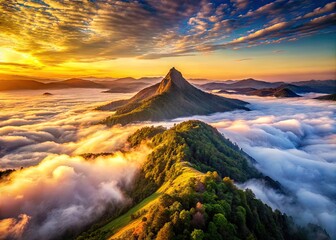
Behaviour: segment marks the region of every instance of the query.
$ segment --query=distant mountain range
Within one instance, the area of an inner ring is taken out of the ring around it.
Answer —
[[[50,89],[55,89],[76,88],[107,88],[107,87],[101,84],[92,81],[75,78],[71,79],[67,80],[47,83],[40,82],[32,80],[1,80],[0,83],[0,91],[13,90],[29,90]]]
[[[116,111],[115,114],[107,118],[104,122],[109,125],[120,124],[124,124],[141,121],[157,121],[195,115],[207,115],[217,112],[221,112],[239,109],[248,110],[245,106],[247,103],[239,100],[226,98],[204,92],[196,88],[183,78],[182,74],[173,67],[161,82],[142,90],[130,99],[112,102],[106,105],[99,107],[98,110],[103,110]]]
[[[109,90],[103,92],[106,93],[127,93],[134,92],[138,91],[155,83],[159,82],[162,78],[160,77],[145,77],[137,79],[129,77],[125,78],[121,78],[113,81],[105,82],[103,81],[99,82],[101,84],[109,88]]]
[[[304,93],[312,92],[321,93],[332,93],[336,92],[336,80],[323,80],[325,81],[316,80],[304,81],[288,83],[284,82],[267,82],[253,79],[249,78],[251,79],[246,79],[228,83],[226,82],[212,82],[200,85],[198,85],[201,89],[208,90],[233,90],[244,94],[246,89],[253,89],[257,90],[264,89],[277,89],[279,88],[284,89],[288,89],[297,94]],[[244,90],[238,90],[242,88]]]
[[[137,79],[130,77],[115,79],[102,79],[91,77],[86,79],[76,78],[60,81],[56,81],[50,82],[49,78],[47,83],[37,80],[31,80],[31,78],[19,78],[19,80],[0,80],[0,91],[13,90],[27,90],[50,89],[84,88],[93,88],[110,89],[103,92],[108,93],[128,93],[135,92],[159,82],[163,77],[144,77]],[[234,90],[238,92],[238,89],[255,89],[255,90],[267,88],[287,88],[297,94],[312,92],[332,94],[336,92],[336,80],[313,80],[288,83],[284,82],[269,82],[257,80],[250,78],[249,79],[239,80],[231,80],[212,82],[206,79],[190,79],[189,82],[191,82],[201,89],[209,91],[216,90]],[[242,95],[245,90],[239,90]]]
[[[160,81],[161,78],[149,78],[145,77],[145,78],[136,79],[132,78],[124,78],[113,80],[109,80],[103,81],[95,80],[95,81],[76,78],[61,81],[47,82],[43,82],[32,80],[0,80],[0,91],[15,90],[29,90],[52,89],[56,89],[79,88],[92,88],[111,89],[104,92],[117,93],[136,92],[143,88],[151,85]]]
[[[286,98],[299,97],[301,96],[297,94],[289,88],[284,86],[280,86],[276,88],[264,88],[260,89],[250,88],[238,88],[230,90],[220,90],[219,93],[236,94],[253,95],[262,97],[266,97],[271,96],[279,98]]]

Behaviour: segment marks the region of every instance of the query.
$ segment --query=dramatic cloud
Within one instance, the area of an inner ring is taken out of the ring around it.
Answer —
[[[237,7],[238,8],[243,9],[247,7],[249,3],[249,0],[231,0],[231,2],[235,3]]]
[[[262,39],[268,36],[274,34],[272,33],[277,33],[288,26],[288,24],[284,22],[280,23],[278,23],[268,27],[264,29],[259,30],[248,35],[244,37],[241,37],[232,41],[232,43],[238,43],[251,41],[257,39]]]
[[[2,121],[0,128],[0,168],[24,168],[13,173],[10,178],[0,182],[0,235],[6,239],[54,239],[61,236],[66,232],[75,234],[104,214],[106,210],[114,212],[128,205],[132,201],[125,192],[131,187],[134,176],[150,151],[147,147],[142,146],[138,149],[130,151],[125,143],[127,138],[139,126],[118,127],[108,128],[97,123],[111,113],[106,113],[93,110],[95,106],[100,105],[104,99],[120,99],[120,94],[109,95],[100,93],[101,90],[82,90],[74,95],[72,90],[53,90],[53,96],[44,97],[41,91],[33,91],[5,93],[1,96],[4,107],[0,114]],[[90,153],[101,153],[104,152],[114,152],[110,155],[86,160],[79,154]]]
[[[0,219],[0,232],[4,236],[12,237],[18,239],[23,233],[26,239],[53,239],[61,236],[67,231],[75,233],[101,216],[106,210],[113,211],[120,209],[130,203],[131,199],[128,199],[124,192],[129,187],[138,168],[149,152],[146,147],[127,154],[117,153],[112,156],[86,160],[80,157],[70,157],[66,155],[51,155],[35,166],[19,170],[10,176],[10,181],[0,183],[0,204],[1,208]]]
[[[327,4],[323,7],[316,8],[313,12],[307,13],[307,14],[302,17],[304,18],[309,18],[317,16],[333,11],[335,11],[336,7],[336,2],[332,2]]]
[[[22,238],[23,233],[30,218],[30,217],[24,214],[22,214],[18,216],[18,220],[17,220],[13,218],[9,218],[1,220],[0,221],[0,235],[6,239],[18,239]]]
[[[46,97],[42,95],[43,91],[34,91],[20,92],[20,94],[4,94],[0,96],[3,105],[0,115],[0,169],[5,168],[17,168],[34,165],[43,159],[51,153],[60,154],[76,155],[86,153],[112,152],[121,148],[130,133],[136,130],[137,127],[133,126],[121,129],[116,127],[111,129],[103,125],[96,125],[99,121],[111,114],[106,112],[93,111],[94,107],[101,104],[105,100],[118,99],[122,95],[118,94],[112,95],[99,93],[102,90],[83,90],[74,96],[72,90],[56,90],[52,91],[54,95]],[[91,96],[89,100],[87,96]]]
[[[236,97],[251,103],[250,107],[253,111],[238,111],[216,114],[209,116],[198,116],[193,118],[202,120],[211,124],[217,128],[227,137],[238,144],[246,152],[258,162],[257,167],[260,171],[281,183],[290,192],[285,196],[266,187],[263,183],[255,180],[242,184],[241,187],[252,189],[256,196],[271,206],[280,210],[294,217],[301,224],[313,223],[323,226],[334,239],[336,235],[335,225],[336,219],[336,161],[335,157],[336,141],[336,106],[327,102],[323,102],[305,97],[298,99],[280,99],[225,95],[229,97]],[[186,119],[177,119],[181,121]]]
[[[145,59],[151,59],[175,56],[185,56],[196,52],[211,51],[224,48],[235,48],[234,44],[238,39],[255,40],[263,40],[259,44],[276,43],[296,39],[325,31],[333,28],[332,24],[326,24],[310,25],[311,18],[331,13],[335,8],[335,2],[307,0],[303,1],[277,0],[265,3],[242,0],[231,0],[224,4],[208,0],[150,1],[117,1],[99,0],[63,1],[45,0],[41,1],[26,0],[2,1],[0,5],[0,11],[4,13],[0,15],[0,47],[9,48],[22,53],[26,53],[32,56],[36,64],[1,62],[0,67],[40,68],[46,65],[53,65],[64,62],[88,62],[115,59],[125,57],[135,57]],[[264,34],[281,30],[286,26],[289,31],[281,31],[277,34]],[[303,26],[305,34],[301,34],[301,28],[296,25]],[[252,42],[247,46],[254,46]]]

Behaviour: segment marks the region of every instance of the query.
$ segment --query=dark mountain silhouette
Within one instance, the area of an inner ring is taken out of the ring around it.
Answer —
[[[173,67],[161,82],[142,90],[130,99],[113,102],[98,108],[98,110],[104,110],[117,111],[114,115],[106,119],[105,122],[109,125],[118,124],[125,124],[140,121],[156,121],[194,115],[205,115],[214,113],[239,109],[248,110],[245,106],[247,103],[239,100],[226,98],[204,92],[198,89],[185,80],[180,72]]]
[[[225,81],[221,82],[213,82],[200,85],[201,88],[207,90],[228,90],[242,88],[252,88],[256,89],[269,88],[274,88],[279,86],[284,83],[282,82],[269,82],[257,80],[250,78],[248,79],[247,79],[236,81],[232,83],[232,81],[230,82]]]
[[[272,88],[287,88],[294,92],[298,94],[303,93],[313,92],[324,93],[334,93],[336,90],[336,80],[323,80],[325,81],[316,80],[304,81],[288,83],[284,82],[268,82],[252,79],[248,79],[237,81],[233,83],[227,83],[226,81],[220,82],[213,82],[204,84],[198,86],[202,89],[207,90],[233,90],[251,88],[257,89]]]
[[[249,79],[245,79],[234,83],[230,84],[230,88],[254,88],[258,89],[265,88],[274,88],[279,86],[283,83],[281,82],[269,82],[257,80],[250,78]]]
[[[223,90],[219,91],[219,93],[236,94],[253,95],[262,97],[266,97],[273,96],[279,98],[283,98],[300,97],[300,95],[298,95],[287,87],[280,87],[276,88],[265,88],[261,89],[247,88],[241,88],[230,90]]]
[[[259,89],[248,93],[251,95],[262,96],[273,96],[279,98],[284,98],[297,97],[301,97],[288,88],[278,87],[280,88],[271,88]]]
[[[332,93],[334,94],[330,94],[322,96],[316,97],[315,99],[321,100],[336,101],[336,93]]]
[[[56,89],[77,88],[106,88],[104,85],[96,83],[92,81],[75,78],[66,80],[48,83],[38,82],[40,81],[26,80],[1,80],[0,83],[0,91],[13,90],[29,90],[50,89]]]
[[[93,81],[85,80],[77,78],[74,78],[66,80],[57,82],[56,82],[45,84],[50,88],[106,88],[105,86],[94,82]]]
[[[313,92],[320,91],[319,89],[316,89],[312,87],[303,85],[302,86],[298,86],[293,84],[285,83],[287,84],[283,84],[278,87],[279,88],[285,88],[289,89],[294,92],[298,94]]]
[[[314,90],[313,92],[326,93],[327,93],[331,94],[336,92],[336,80],[308,80],[310,81],[305,81],[295,82],[291,84],[301,87],[308,87]]]
[[[13,90],[31,90],[44,89],[46,88],[46,84],[37,81],[29,80],[1,80],[0,83],[0,91]]]
[[[119,83],[109,84],[110,88],[109,90],[103,91],[103,93],[129,93],[138,91],[144,88],[144,87],[148,87],[150,85],[149,83],[141,82],[132,82],[130,83]]]
[[[102,92],[104,93],[130,93],[139,91],[144,88],[152,85],[159,82],[162,78],[158,77],[144,77],[137,79],[130,77],[124,77],[126,78],[121,78],[110,81],[94,81],[100,84],[105,86],[105,87],[110,89]]]

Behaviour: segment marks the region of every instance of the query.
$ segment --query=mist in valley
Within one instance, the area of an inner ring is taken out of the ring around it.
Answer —
[[[74,227],[80,229],[101,216],[108,207],[119,207],[132,201],[123,191],[130,187],[134,176],[151,149],[144,148],[124,153],[126,138],[141,127],[147,125],[161,125],[169,127],[176,123],[190,119],[198,119],[212,125],[257,161],[256,167],[263,173],[280,182],[289,191],[286,196],[267,187],[261,181],[253,180],[239,184],[239,187],[252,189],[255,195],[274,209],[278,209],[292,216],[300,224],[314,223],[323,226],[332,237],[336,237],[336,230],[333,223],[336,222],[336,164],[335,160],[336,138],[336,107],[328,102],[313,100],[310,95],[299,99],[283,99],[252,97],[237,95],[223,95],[229,97],[233,97],[249,102],[251,111],[235,111],[215,114],[208,116],[197,116],[164,122],[134,124],[109,128],[98,123],[112,113],[93,110],[95,107],[110,101],[129,97],[121,94],[103,94],[98,90],[58,90],[53,96],[43,97],[40,91],[6,92],[0,94],[2,109],[0,116],[0,169],[21,168],[12,175],[10,181],[1,183],[0,192],[0,230],[12,237],[28,234],[33,239],[56,237]],[[87,161],[79,155],[86,153],[101,153],[108,152],[114,154]]]

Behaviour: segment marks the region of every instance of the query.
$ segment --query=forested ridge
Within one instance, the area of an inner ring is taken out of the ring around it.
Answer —
[[[251,160],[239,147],[223,137],[216,129],[200,121],[186,121],[167,130],[162,127],[146,127],[139,130],[129,137],[128,141],[131,147],[135,148],[142,143],[146,143],[154,149],[147,158],[134,182],[134,187],[127,193],[134,201],[133,207],[118,217],[97,225],[80,235],[78,239],[194,239],[302,239],[329,239],[327,233],[318,226],[300,227],[295,224],[292,219],[277,210],[273,211],[270,207],[258,200],[251,190],[241,190],[236,187],[235,182],[243,182],[249,179],[257,178],[269,181],[271,186],[279,187],[278,183],[258,172],[251,162]]]

